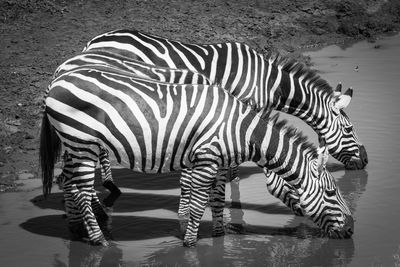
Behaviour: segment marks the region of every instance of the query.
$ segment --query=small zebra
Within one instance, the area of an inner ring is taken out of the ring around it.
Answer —
[[[256,112],[217,86],[169,84],[122,74],[114,69],[79,68],[61,75],[52,82],[46,100],[40,140],[40,157],[42,172],[43,192],[46,197],[51,191],[54,172],[54,164],[61,154],[67,155],[67,162],[72,162],[72,171],[68,175],[64,188],[66,205],[72,208],[66,215],[70,224],[83,220],[90,241],[95,244],[107,244],[90,205],[94,196],[94,171],[102,149],[107,150],[111,159],[132,170],[149,173],[162,173],[191,168],[190,214],[183,244],[190,247],[196,245],[198,227],[208,199],[210,190],[219,169],[238,165],[246,161],[252,161],[262,168],[270,169],[291,185],[299,195],[303,211],[331,238],[349,238],[353,233],[354,222],[350,210],[342,197],[333,177],[323,166],[316,150],[305,138],[275,118],[265,120]],[[214,234],[223,234],[223,226],[219,224]]]
[[[251,106],[256,110],[272,108],[295,116],[306,122],[318,135],[320,140],[326,144],[332,156],[343,163],[347,169],[363,169],[368,162],[367,152],[360,141],[350,120],[343,110],[348,106],[352,98],[353,90],[349,89],[342,94],[340,84],[335,91],[329,86],[327,82],[301,64],[289,59],[272,54],[264,56],[244,44],[235,42],[201,45],[184,43],[133,30],[116,30],[98,36],[90,40],[82,52],[108,51],[150,64],[172,68],[183,68],[200,73],[208,77],[211,83],[223,88],[243,102]],[[294,190],[291,186],[278,179],[270,179],[267,183],[271,193],[279,198],[297,214],[301,215],[301,211],[296,204],[297,200],[292,198]],[[187,206],[190,189],[190,174],[183,170],[181,182],[182,193],[178,213],[181,218],[187,216]],[[232,168],[230,180],[237,180],[238,172],[237,168]],[[224,196],[220,195],[219,203],[224,203]],[[219,188],[217,192],[224,192],[224,188]],[[220,186],[225,186],[222,181]]]

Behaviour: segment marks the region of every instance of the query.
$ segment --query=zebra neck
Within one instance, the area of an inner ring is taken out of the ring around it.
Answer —
[[[311,144],[305,141],[305,137],[299,135],[291,128],[284,127],[285,122],[281,122],[275,123],[271,121],[263,125],[260,122],[260,126],[255,129],[252,142],[250,142],[250,147],[253,146],[253,154],[249,154],[250,158],[260,166],[265,167],[274,172],[289,183],[293,185],[299,185],[314,163],[317,156],[315,149]],[[259,150],[259,154],[255,153]]]
[[[304,74],[300,76],[295,73],[282,71],[282,79],[280,83],[281,90],[277,92],[273,98],[275,103],[272,105],[278,110],[290,114],[299,118],[308,124],[318,135],[323,136],[330,124],[331,120],[331,112],[329,112],[331,97],[331,91],[319,87],[318,84],[311,79],[306,79]]]

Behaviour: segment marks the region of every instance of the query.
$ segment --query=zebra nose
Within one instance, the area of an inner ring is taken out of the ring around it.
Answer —
[[[364,165],[364,166],[368,164],[368,156],[365,148],[362,144],[359,148],[360,152],[360,157]]]
[[[347,216],[345,220],[345,223],[343,229],[343,233],[345,238],[349,238],[353,235],[354,231],[354,220],[352,216]]]
[[[355,157],[357,158],[351,158],[353,159],[349,160],[345,166],[346,169],[353,170],[363,169],[367,164],[368,162],[368,156],[365,147],[362,145],[360,145],[359,148],[359,156]]]

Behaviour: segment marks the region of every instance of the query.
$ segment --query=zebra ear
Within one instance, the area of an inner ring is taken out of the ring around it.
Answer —
[[[263,168],[264,174],[268,177],[269,177],[274,173],[272,171],[266,168]]]
[[[342,88],[342,84],[340,83],[339,82],[334,92],[334,96],[339,97],[341,94]]]
[[[318,165],[318,172],[321,173],[322,171],[326,166],[327,160],[328,162],[329,155],[328,148],[325,146],[320,146],[318,149],[318,157],[317,161]]]
[[[319,146],[320,148],[326,146],[326,142],[325,138],[324,138],[320,136],[318,136]]]
[[[338,97],[337,98],[335,104],[334,102],[334,106],[338,109],[343,109],[347,107],[349,105],[352,98],[353,93],[353,89],[351,88],[350,88],[346,90],[346,92]]]

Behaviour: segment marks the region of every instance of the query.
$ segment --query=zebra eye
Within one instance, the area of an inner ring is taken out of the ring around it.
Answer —
[[[336,189],[325,189],[325,192],[328,197],[332,197],[336,195]]]
[[[353,130],[353,126],[347,126],[349,127],[344,127],[344,131],[347,133],[351,133]]]

